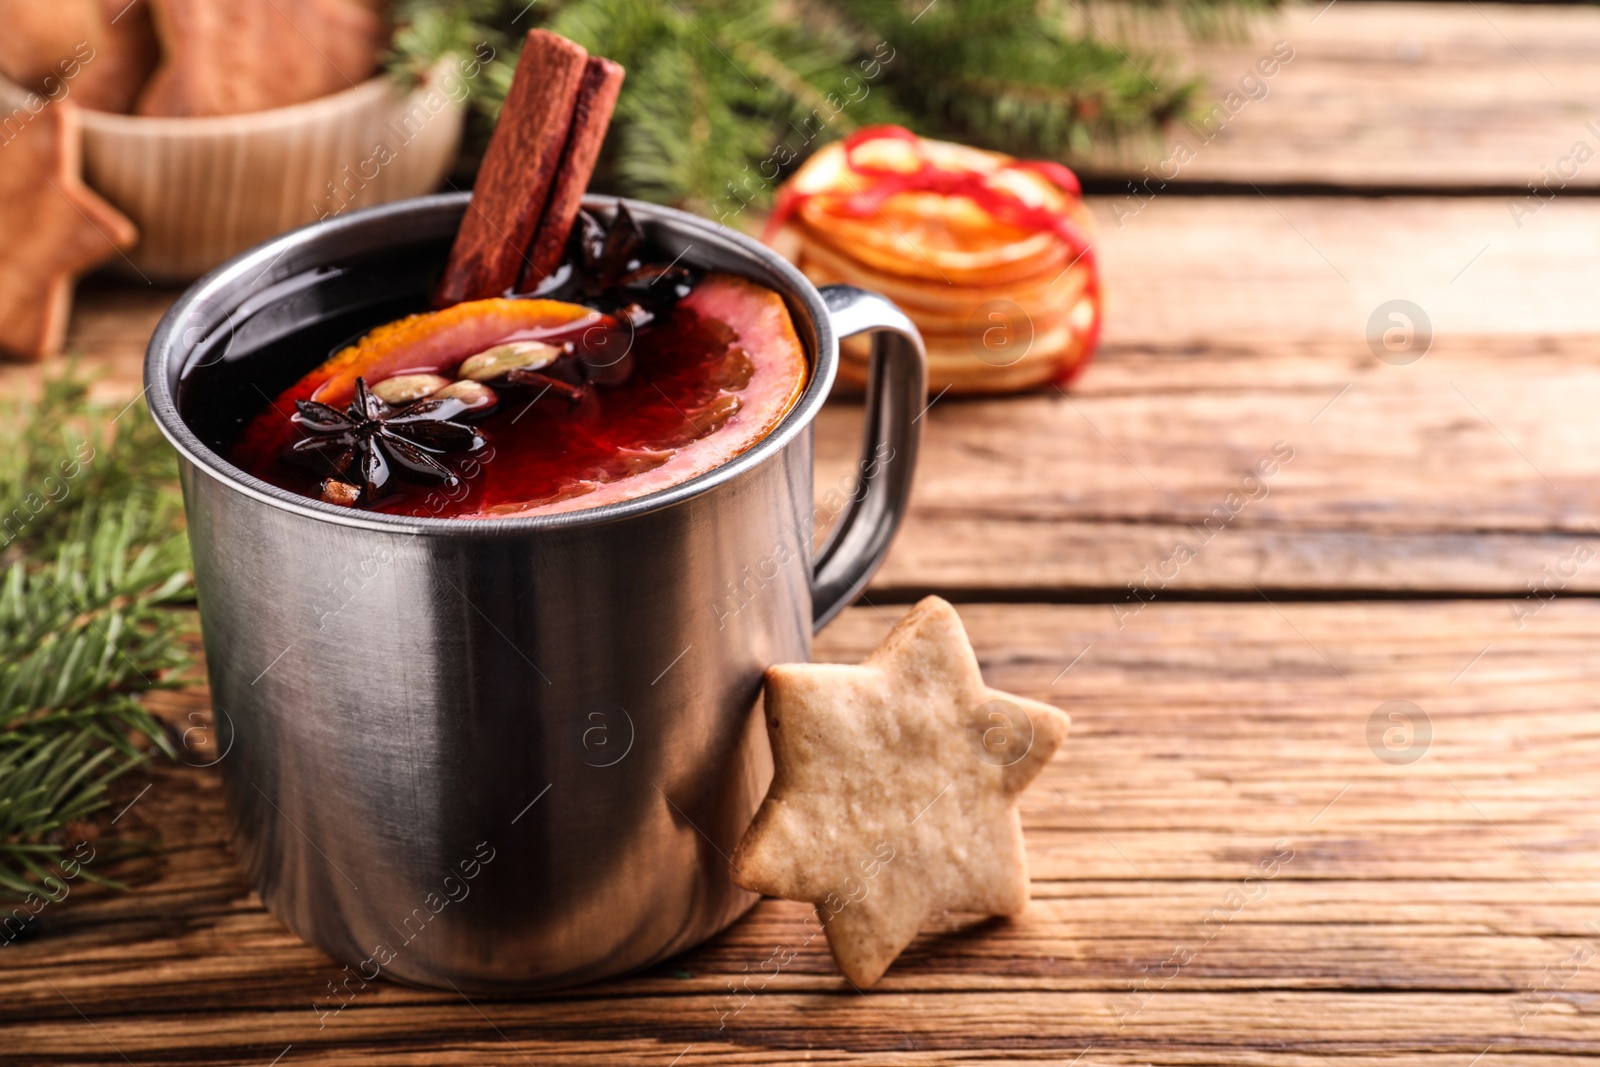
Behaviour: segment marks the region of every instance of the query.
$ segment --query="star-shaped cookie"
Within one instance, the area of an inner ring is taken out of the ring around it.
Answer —
[[[297,104],[353,87],[374,73],[385,43],[384,22],[360,0],[150,0],[163,58],[138,99],[136,113],[148,116],[188,117],[241,114]]]
[[[146,0],[0,0],[0,71],[16,84],[57,102],[68,97],[85,109],[126,113],[157,62],[158,50]]]
[[[30,117],[20,132],[0,149],[0,324],[0,350],[35,360],[59,349],[64,338],[75,279],[80,273],[135,243],[138,233],[133,223],[85,185],[81,177],[81,139],[76,109],[68,102],[49,104]]]
[[[766,672],[765,713],[776,767],[772,787],[732,858],[734,881],[755,892],[814,903],[841,972],[859,987],[874,984],[929,918],[946,911],[1012,916],[1027,904],[1028,884],[1017,797],[1064,743],[1071,720],[1060,709],[988,688],[954,607],[934,596],[919,602],[862,665],[804,664],[774,666]]]

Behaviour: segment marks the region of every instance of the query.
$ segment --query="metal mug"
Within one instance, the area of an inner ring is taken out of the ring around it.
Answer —
[[[342,986],[377,978],[466,990],[533,990],[581,983],[645,967],[699,943],[736,920],[756,899],[730,882],[728,858],[769,785],[772,765],[757,700],[767,665],[809,659],[811,634],[857,595],[881,560],[907,505],[925,388],[925,353],[912,323],[883,297],[845,286],[818,289],[780,256],[734,231],[678,211],[632,201],[627,206],[666,255],[746,276],[781,293],[812,361],[811,381],[796,406],[771,434],[721,468],[655,494],[567,514],[483,521],[408,518],[352,511],[288,493],[244,474],[206,445],[178,411],[180,378],[203,363],[249,359],[266,346],[395,283],[362,283],[364,263],[413,264],[407,285],[424,294],[469,199],[449,194],[358,211],[281,236],[222,265],[188,290],[153,333],[145,371],[150,409],[179,454],[231,838],[265,905],[299,936],[348,964]],[[828,542],[813,555],[813,422],[835,378],[840,337],[874,330],[863,464]],[[605,212],[616,202],[591,196],[586,206]]]

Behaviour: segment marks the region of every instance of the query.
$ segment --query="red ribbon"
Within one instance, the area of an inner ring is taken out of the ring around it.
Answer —
[[[1084,340],[1080,359],[1056,380],[1070,383],[1087,365],[1097,347],[1103,318],[1099,304],[1099,282],[1091,243],[1072,219],[1062,212],[1030,205],[1006,190],[992,188],[983,172],[954,171],[936,167],[922,155],[918,136],[901,126],[875,126],[858,131],[843,142],[848,168],[871,182],[864,188],[842,197],[836,209],[849,216],[859,218],[879,214],[884,201],[900,192],[931,192],[946,196],[965,196],[998,221],[1029,232],[1052,232],[1075,253],[1069,266],[1081,260],[1091,270],[1085,292],[1094,302],[1094,316]],[[912,145],[920,164],[910,172],[859,162],[855,155],[858,147],[875,140],[900,140]],[[1039,175],[1074,199],[1081,198],[1081,186],[1073,171],[1056,162],[1009,160],[1001,169],[1027,170]],[[799,192],[790,182],[780,193],[763,236],[769,239],[781,229],[808,199],[820,194]]]
[[[856,152],[862,145],[875,140],[901,140],[918,149],[920,139],[908,129],[896,126],[877,126],[858,131],[843,142],[849,170],[871,181],[866,187],[843,197],[836,208],[847,216],[862,218],[879,213],[886,199],[903,192],[923,192],[966,197],[998,221],[1029,232],[1053,232],[1066,243],[1078,258],[1093,266],[1092,245],[1071,218],[1061,212],[1027,204],[1010,192],[992,187],[985,173],[967,170],[957,171],[936,167],[917,150],[918,168],[908,172],[857,161]],[[1001,169],[1033,171],[1073,198],[1081,196],[1081,186],[1069,168],[1055,162],[1010,160]],[[782,190],[767,228],[768,237],[781,228],[805,201],[818,194],[800,192],[791,185]]]

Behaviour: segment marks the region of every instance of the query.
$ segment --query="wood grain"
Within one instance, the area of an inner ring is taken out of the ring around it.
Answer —
[[[1600,201],[1560,198],[1518,229],[1499,198],[1388,198],[1190,197],[1165,194],[1118,226],[1114,198],[1089,198],[1099,229],[1097,245],[1107,296],[1106,343],[1175,346],[1220,342],[1347,339],[1362,342],[1371,315],[1383,302],[1401,297],[1421,305],[1436,336],[1600,335],[1600,305],[1589,299],[1600,277]],[[175,292],[131,283],[122,288],[91,280],[99,299],[84,300],[67,345],[68,351],[107,345],[140,353],[158,314],[175,298]],[[124,371],[130,385],[138,380],[139,368],[131,359]]]
[[[1525,195],[1527,182],[1545,183],[1546,168],[1565,170],[1568,190],[1600,187],[1600,161],[1560,163],[1580,140],[1600,156],[1600,132],[1585,125],[1600,116],[1594,104],[1600,77],[1592,58],[1600,47],[1600,13],[1591,8],[1490,3],[1314,3],[1293,3],[1251,25],[1244,36],[1209,42],[1143,38],[1154,47],[1179,56],[1165,64],[1140,57],[1147,74],[1163,85],[1180,72],[1200,72],[1207,87],[1209,129],[1176,124],[1158,144],[1126,145],[1075,164],[1085,175],[1144,179],[1143,166],[1179,181],[1252,184],[1311,183],[1325,186],[1429,189],[1495,187]],[[1265,78],[1258,66],[1281,41],[1293,58]],[[1094,12],[1096,28],[1115,34],[1115,9],[1104,4]],[[1193,151],[1193,159],[1176,152],[1181,142]]]
[[[1108,345],[1188,346],[1246,341],[1257,344],[1342,338],[1363,344],[1368,321],[1383,302],[1404,298],[1421,306],[1436,337],[1600,335],[1600,305],[1589,298],[1600,282],[1600,200],[1561,198],[1517,229],[1501,198],[1391,198],[1189,197],[1169,194],[1153,199],[1144,211],[1117,224],[1113,198],[1088,198],[1099,230],[1096,241],[1107,301],[1105,340]],[[83,285],[86,297],[71,325],[66,350],[98,355],[104,345],[141,356],[151,328],[178,294],[176,290],[96,278]],[[142,367],[131,356],[118,370],[136,393]],[[14,371],[3,367],[0,384]]]
[[[1488,286],[1458,304],[1448,275],[1471,257],[1470,224],[1487,224],[1496,207],[1477,200],[1269,201],[1257,197],[1161,200],[1125,227],[1101,235],[1112,307],[1104,351],[1071,391],[986,401],[939,399],[930,407],[911,519],[876,582],[877,595],[900,601],[930,588],[972,596],[1087,597],[1126,604],[1183,542],[1199,550],[1159,587],[1167,595],[1273,596],[1380,591],[1505,597],[1508,624],[1555,594],[1600,591],[1600,565],[1568,558],[1600,548],[1590,413],[1600,407],[1600,305],[1584,295],[1600,287],[1600,246],[1590,255],[1579,245],[1600,231],[1600,202],[1558,203],[1497,260],[1493,245],[1454,285],[1467,286],[1482,271]],[[69,344],[106,375],[101,390],[107,400],[137,394],[144,342],[173,293],[96,281],[81,300]],[[1420,361],[1400,367],[1378,360],[1362,333],[1383,289],[1373,281],[1369,308],[1299,234],[1308,234],[1353,277],[1375,262],[1398,278],[1404,256],[1421,278],[1426,259],[1442,296],[1398,288],[1434,311],[1435,337]],[[847,482],[858,450],[859,407],[837,403],[819,418],[818,499]],[[1296,450],[1294,458],[1209,541],[1196,533],[1279,441]],[[1593,221],[1572,231],[1558,227],[1555,213],[1570,208]],[[29,389],[39,370],[0,371],[12,389]],[[1216,257],[1215,248],[1241,238],[1251,253]],[[1548,319],[1527,310],[1547,307],[1563,309]]]
[[[1178,348],[1245,341],[1255,344],[1342,339],[1363,346],[1368,322],[1381,303],[1406,298],[1421,306],[1437,338],[1600,335],[1600,304],[1590,298],[1600,281],[1600,201],[1560,197],[1518,229],[1502,197],[1425,198],[1192,197],[1167,194],[1152,199],[1141,213],[1118,220],[1116,198],[1090,197],[1107,299],[1106,344]],[[86,284],[65,347],[113,363],[132,396],[139,388],[143,347],[156,320],[178,294],[171,289],[93,279]],[[1507,353],[1520,353],[1522,341],[1507,341]],[[0,385],[18,372],[0,367]],[[1102,373],[1096,365],[1087,372],[1086,385]]]
[[[882,594],[900,600],[922,589],[1057,595],[1076,589],[1115,602],[1160,593],[1271,595],[1320,591],[1460,592],[1507,597],[1507,621],[1558,594],[1600,589],[1596,472],[1581,438],[1600,390],[1592,339],[1526,338],[1515,342],[1441,337],[1421,362],[1400,368],[1377,360],[1363,341],[1179,346],[1111,346],[1071,392],[995,401],[942,400],[928,411],[910,520],[875,583]],[[819,490],[846,484],[855,463],[857,408],[831,404],[819,421]],[[1258,474],[1262,462],[1278,465],[1270,478]]]
[[[1121,632],[1092,606],[969,605],[961,609],[992,684],[1064,704],[1075,716],[1073,741],[1023,801],[1036,900],[1019,920],[974,923],[955,916],[922,936],[869,996],[840,984],[820,940],[805,940],[802,906],[768,900],[721,938],[639,976],[531,1000],[476,998],[374,984],[333,1015],[327,985],[341,969],[282,929],[250,892],[226,849],[216,772],[164,767],[136,808],[162,842],[142,884],[125,896],[80,890],[43,912],[35,935],[0,949],[0,1062],[266,1064],[289,1047],[282,1063],[683,1063],[1073,1061],[1084,1063],[1471,1063],[1558,1063],[1600,1050],[1590,1014],[1600,995],[1600,969],[1565,962],[1600,948],[1600,838],[1587,797],[1599,765],[1600,603],[1571,601],[1550,606],[1536,641],[1503,642],[1496,607],[1479,603],[1292,605],[1157,604]],[[1432,742],[1412,765],[1385,764],[1367,743],[1367,720],[1389,699],[1411,699],[1431,718]],[[869,606],[852,609],[822,636],[821,658],[855,660],[884,636],[892,617]],[[731,994],[781,944],[797,954],[776,976]],[[205,702],[199,691],[168,699],[168,718]],[[1285,856],[1274,877],[1246,882],[1271,855]],[[1180,948],[1193,955],[1181,968],[1167,963]]]
[[[1559,196],[1518,228],[1504,197],[1393,197],[1363,198],[1293,197],[1247,191],[1244,196],[1200,197],[1160,194],[1135,215],[1119,216],[1115,199],[1092,198],[1100,260],[1106,281],[1106,338],[1112,342],[1181,343],[1241,338],[1362,339],[1375,309],[1389,300],[1406,299],[1422,307],[1436,336],[1600,334],[1600,312],[1589,298],[1600,256],[1600,200]]]

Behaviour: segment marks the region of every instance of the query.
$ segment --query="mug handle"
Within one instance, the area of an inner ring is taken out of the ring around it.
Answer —
[[[865,398],[865,434],[856,490],[815,558],[812,577],[813,629],[820,630],[863,589],[884,558],[907,508],[918,449],[927,375],[925,348],[917,328],[899,308],[879,294],[846,285],[828,285],[820,288],[834,333],[841,339],[869,331],[874,332]]]

